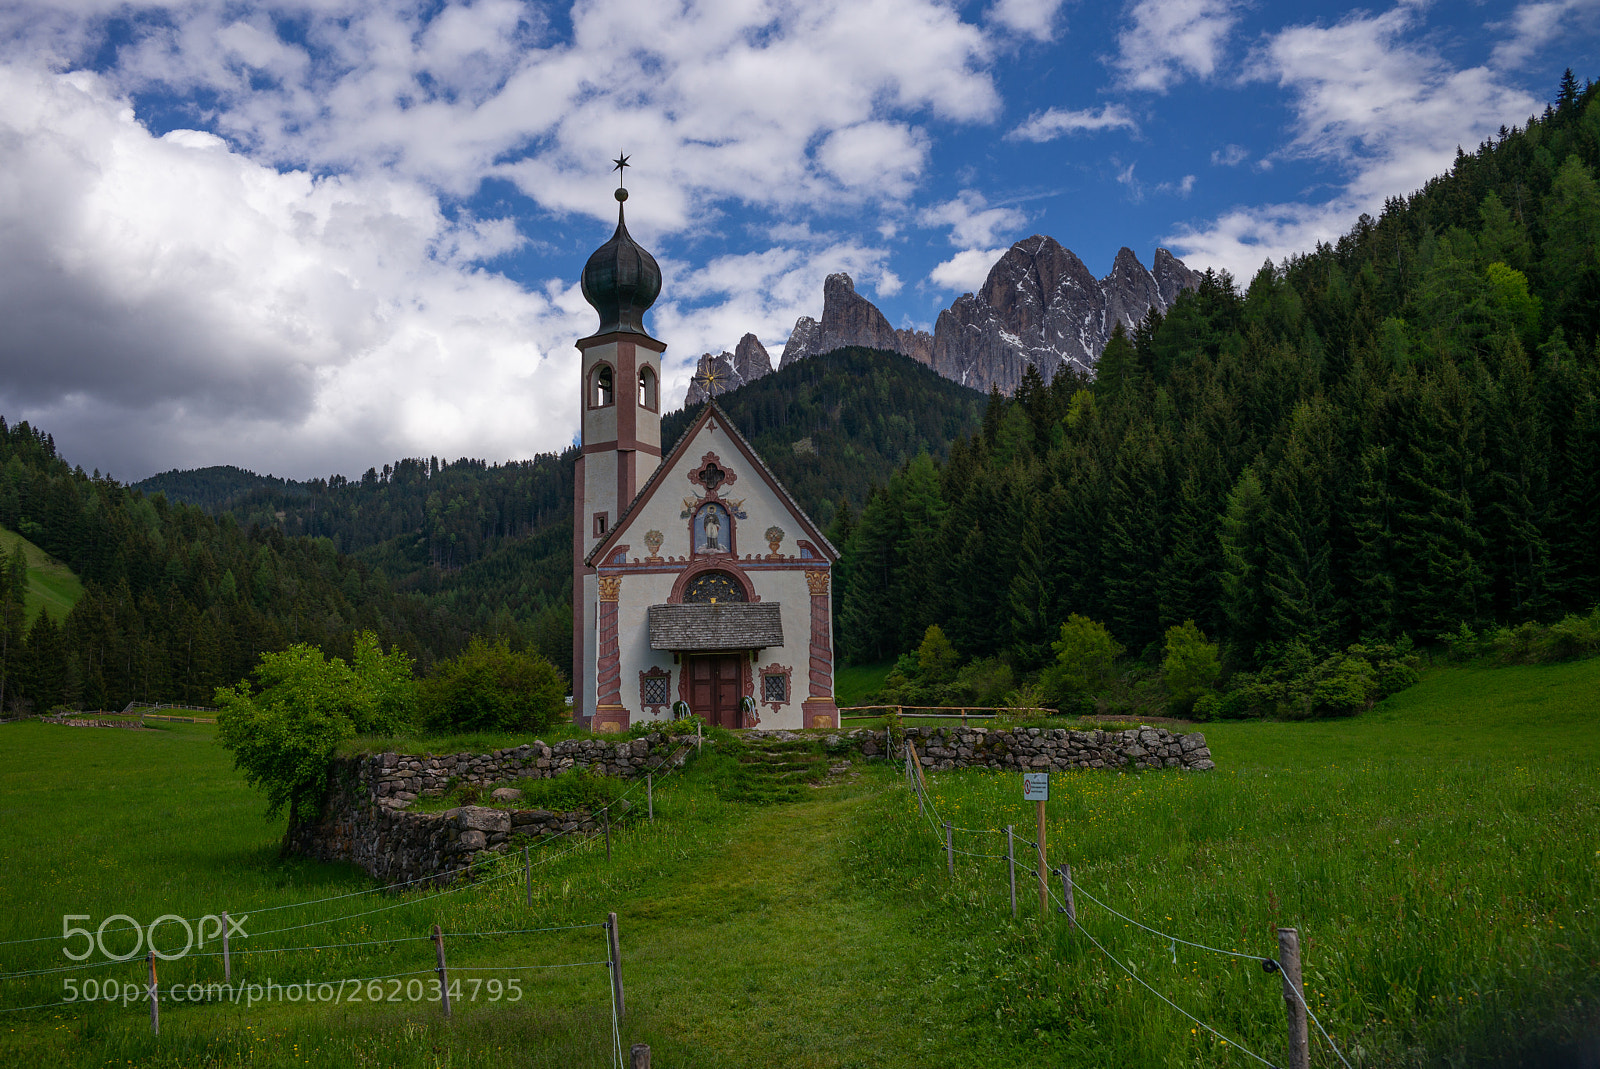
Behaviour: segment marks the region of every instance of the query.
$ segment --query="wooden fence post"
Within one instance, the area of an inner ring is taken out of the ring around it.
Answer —
[[[149,987],[148,991],[150,1000],[151,1026],[154,1035],[159,1035],[159,996],[156,966],[156,957],[153,949],[147,956],[149,971]]]
[[[1063,910],[1067,915],[1069,923],[1069,929],[1076,926],[1076,919],[1075,900],[1070,871],[1070,864],[1064,862],[1058,871],[1062,881],[1064,905]]]
[[[449,1019],[452,1015],[445,953],[441,929],[436,923],[432,930],[432,938],[436,945],[437,957],[437,971],[441,988],[441,999],[444,1016]]]
[[[945,822],[946,837],[947,859],[947,875],[953,878],[954,873],[953,850],[953,829],[951,823]]]
[[[620,938],[616,914],[612,912],[608,916],[606,924],[610,970],[612,983],[615,1012],[619,1022],[623,1019],[625,1011],[625,1000],[620,957]]]
[[[225,982],[231,983],[231,963],[229,939],[229,915],[225,910],[221,915],[223,927],[222,942],[222,952],[225,976]]]
[[[1295,928],[1279,928],[1279,963],[1283,977],[1288,1027],[1289,1069],[1309,1069],[1309,1042],[1306,1006],[1303,999],[1302,972],[1299,938]]]
[[[651,1069],[651,1058],[650,1049],[647,1044],[638,1043],[632,1045],[630,1053],[630,1069]]]
[[[1037,804],[1037,860],[1038,891],[1041,920],[1048,915],[1048,897],[1046,851],[1046,831],[1045,802],[1041,799]]]
[[[1013,919],[1017,919],[1018,913],[1016,895],[1015,855],[1014,846],[1014,830],[1012,825],[1007,825],[1006,831],[1007,835],[1007,854],[1010,903]]]

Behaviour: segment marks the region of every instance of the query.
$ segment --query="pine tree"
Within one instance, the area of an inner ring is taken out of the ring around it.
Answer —
[[[1332,550],[1330,530],[1333,482],[1338,460],[1332,413],[1321,399],[1299,406],[1293,415],[1287,440],[1266,481],[1265,505],[1260,518],[1263,540],[1260,568],[1263,594],[1267,602],[1268,625],[1278,642],[1299,639],[1316,651],[1332,648],[1338,622],[1334,615],[1335,595],[1332,583]]]

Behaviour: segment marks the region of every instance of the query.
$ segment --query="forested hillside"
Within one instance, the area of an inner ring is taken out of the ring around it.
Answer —
[[[1548,618],[1600,602],[1600,257],[1600,98],[1568,76],[1553,107],[1521,129],[1504,130],[1410,198],[1395,198],[1337,242],[1261,271],[1241,290],[1229,276],[1208,275],[1200,289],[1107,347],[1094,380],[1029,378],[1012,401],[992,396],[981,433],[956,443],[946,464],[917,460],[871,499],[849,539],[842,568],[841,645],[849,658],[872,662],[915,648],[928,624],[941,623],[962,657],[1002,655],[1024,670],[1045,664],[1060,625],[1073,612],[1102,622],[1135,654],[1160,641],[1166,627],[1192,618],[1244,668],[1270,663],[1292,645],[1324,652],[1361,638],[1435,640],[1466,625]]]
[[[289,538],[277,529],[245,529],[228,515],[216,520],[196,507],[145,497],[106,478],[92,477],[57,456],[53,439],[24,423],[9,428],[0,418],[0,526],[19,531],[45,551],[66,563],[84,583],[85,593],[60,624],[46,612],[27,625],[22,611],[26,571],[0,567],[0,694],[8,710],[44,711],[58,704],[96,708],[118,707],[130,700],[208,702],[217,685],[233,683],[248,673],[261,653],[304,640],[347,655],[353,630],[368,629],[406,649],[424,665],[465,645],[467,622],[419,596],[396,593],[384,575],[337,551],[327,538]]]

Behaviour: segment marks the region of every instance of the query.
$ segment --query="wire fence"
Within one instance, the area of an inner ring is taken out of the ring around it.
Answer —
[[[338,1003],[346,986],[412,978],[431,973],[444,977],[443,939],[528,936],[600,928],[608,929],[609,953],[605,958],[552,963],[450,966],[450,973],[543,972],[605,966],[614,976],[609,986],[613,993],[611,1046],[615,1065],[622,1067],[620,955],[613,913],[607,921],[537,927],[443,932],[436,928],[431,935],[273,947],[250,946],[182,954],[169,959],[153,949],[145,957],[129,956],[0,974],[0,981],[26,980],[44,976],[133,966],[155,968],[155,962],[186,958],[225,959],[224,981],[177,983],[178,1001],[198,985],[205,997],[221,991],[223,1001],[252,1000],[257,981],[231,979],[232,960],[262,955],[318,954],[344,950],[362,950],[432,941],[439,945],[439,967],[376,976],[290,982],[303,992],[307,985],[335,990]],[[392,903],[252,933],[250,939],[345,923],[390,911],[432,903],[443,897],[481,889],[514,876],[531,880],[533,870],[547,866],[586,847],[598,849],[598,837],[580,827],[546,836],[538,843],[542,849],[569,838],[559,849],[545,849],[536,860],[526,855],[519,866],[513,853],[482,857],[456,869],[322,898],[279,904],[235,915],[241,917],[292,909],[304,909],[379,893],[401,891],[445,878],[454,884],[429,894],[405,897]],[[0,1007],[0,1015],[36,1010],[86,1009],[89,1005],[112,1001],[101,993],[115,990],[118,1003],[160,1001],[160,988],[152,983],[107,978],[100,982],[91,977],[72,989],[80,994],[94,983],[95,999],[76,997],[20,1006]],[[685,767],[687,755],[697,745],[691,740],[676,749],[645,777],[638,777],[614,799],[589,814],[609,824],[610,814],[640,790],[660,787]],[[2,941],[0,946],[16,946],[63,939],[61,934]],[[134,923],[107,928],[102,924],[99,934],[147,930]],[[228,917],[226,913],[193,918],[160,918],[187,924]],[[448,1009],[449,982],[433,998]],[[497,866],[502,870],[478,879],[480,872]]]
[[[1066,866],[1052,871],[1072,894],[1073,901],[1066,901],[1036,868],[1021,864],[1022,871],[1037,878],[1060,913],[1069,915],[1069,924],[1109,961],[1159,1000],[1214,1037],[1261,1064],[1276,1067],[1276,1063],[1250,1049],[1203,1020],[1154,987],[1087,930],[1077,918],[1075,900],[1079,895],[1104,912],[1171,945],[1176,962],[1176,948],[1179,944],[1215,955],[1261,963],[1265,975],[1280,974],[1283,966],[1275,959],[1234,949],[1224,949],[1176,935],[1143,922],[1111,906],[1084,888]],[[1007,832],[990,829],[961,828],[943,820],[927,784],[925,773],[913,745],[904,744],[904,779],[916,799],[922,819],[951,856],[957,854],[981,860],[996,860],[1017,866],[1015,854],[997,855],[960,849],[954,846],[954,834],[1003,835]],[[1302,991],[1303,983],[1284,977],[1285,1000],[1292,1000],[1314,1025],[1326,1044],[1346,1069],[1352,1066],[1311,1008]],[[1024,843],[1038,851],[1038,842],[1012,832],[1014,841]],[[1015,888],[1014,872],[1010,880]]]

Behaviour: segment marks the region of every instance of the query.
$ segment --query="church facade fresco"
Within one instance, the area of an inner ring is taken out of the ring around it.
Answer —
[[[714,401],[706,402],[680,441],[662,458],[658,404],[663,344],[645,333],[642,314],[659,292],[659,268],[626,233],[619,190],[619,228],[584,268],[584,295],[601,315],[601,330],[580,341],[583,431],[575,481],[574,582],[574,718],[600,731],[623,731],[633,724],[692,712],[719,726],[777,728],[838,727],[834,698],[830,578],[836,553]]]

